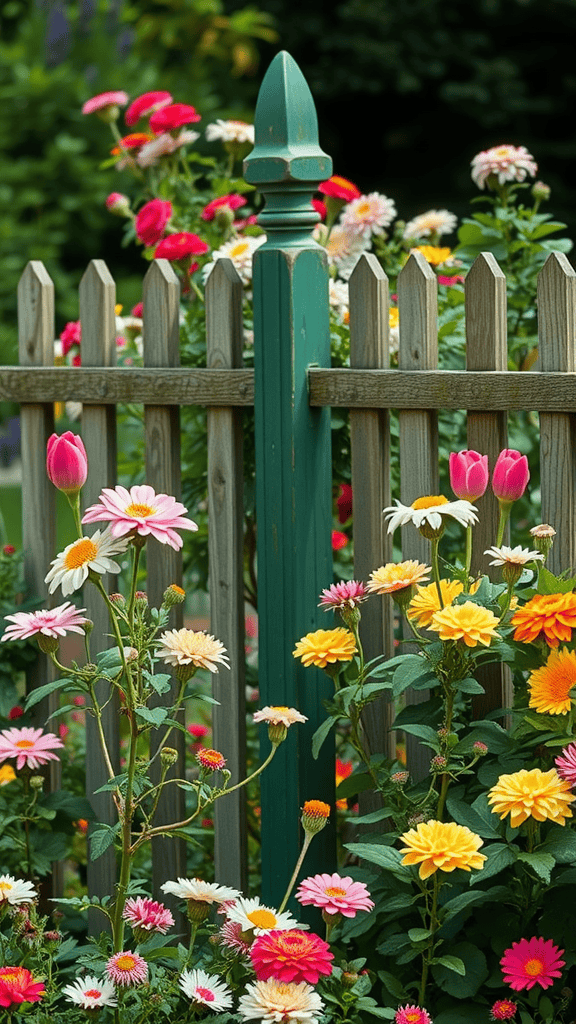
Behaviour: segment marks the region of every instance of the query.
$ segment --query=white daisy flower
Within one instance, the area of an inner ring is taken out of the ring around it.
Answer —
[[[66,996],[67,1000],[76,1004],[86,1011],[106,1006],[116,1007],[117,1001],[114,985],[108,980],[101,979],[87,975],[82,979],[78,979],[73,983],[63,987],[62,993]]]
[[[241,895],[239,891],[233,888],[203,881],[196,878],[192,879],[178,878],[177,882],[167,881],[160,887],[162,892],[174,895],[178,898],[219,905],[228,901],[235,900]]]
[[[207,141],[213,141],[232,142],[240,144],[244,143],[248,143],[254,144],[254,125],[235,120],[227,120],[217,119],[216,122],[207,126],[205,133]]]
[[[263,722],[270,723],[275,725],[282,724],[287,728],[294,723],[303,723],[309,720],[296,709],[285,706],[265,706],[264,708],[255,712],[253,716],[254,722]]]
[[[227,912],[227,919],[241,924],[243,932],[252,931],[258,936],[273,930],[289,930],[295,928],[305,929],[309,926],[301,925],[287,912],[280,913],[274,909],[261,905],[259,897],[249,898],[240,897]]]
[[[340,215],[340,223],[345,230],[354,234],[363,234],[369,236],[373,234],[382,235],[385,228],[391,224],[397,213],[394,202],[384,195],[376,192],[367,195],[363,195],[347,204]]]
[[[498,547],[494,546],[484,551],[484,554],[492,556],[493,560],[489,565],[501,565],[510,564],[522,566],[529,562],[537,560],[544,561],[545,557],[542,553],[533,550],[525,549],[519,545],[514,548],[507,546]]]
[[[7,873],[0,875],[0,907],[7,905],[14,906],[26,903],[30,903],[38,897],[38,895],[31,882],[21,879],[17,879]]]
[[[155,165],[162,156],[169,155],[181,146],[193,143],[200,137],[199,133],[192,130],[186,130],[179,133],[179,135],[175,138],[168,132],[160,134],[149,142],[144,144],[139,150],[136,156],[136,162],[141,167],[146,167]]]
[[[336,280],[331,277],[329,279],[329,304],[341,319],[349,312],[349,286],[346,281]]]
[[[202,969],[184,970],[179,979],[179,984],[185,994],[192,1002],[192,1007],[197,1010],[208,1008],[215,1012],[227,1010],[232,1007],[233,998],[231,989],[216,977],[210,975]]]
[[[103,531],[97,530],[90,538],[82,537],[66,547],[51,563],[52,567],[45,578],[45,582],[49,584],[49,593],[53,593],[58,586],[62,586],[62,594],[66,596],[81,588],[87,578],[90,569],[99,574],[108,572],[117,573],[121,571],[121,566],[110,557],[125,552],[129,542],[127,538],[114,538],[109,526]]]
[[[403,237],[406,239],[414,239],[434,235],[439,236],[453,232],[456,228],[457,224],[457,216],[444,209],[440,210],[432,209],[421,215],[416,216],[406,224]]]
[[[507,144],[494,147],[476,154],[471,163],[472,168],[471,177],[480,189],[484,189],[487,179],[492,175],[496,176],[500,185],[504,184],[509,181],[523,182],[527,175],[535,176],[538,169],[537,165],[532,156],[524,146],[516,147],[512,145]]]
[[[441,530],[444,517],[452,518],[465,527],[479,521],[476,514],[477,508],[465,500],[448,501],[443,495],[436,495],[419,498],[409,506],[404,505],[396,498],[396,507],[387,507],[382,511],[388,520],[388,533],[394,532],[397,527],[410,523],[419,529],[424,525],[428,525],[432,530]]]
[[[252,279],[252,268],[253,254],[266,240],[266,234],[256,236],[239,236],[230,240],[212,253],[213,262],[220,258],[227,258],[231,260],[245,287],[250,286]],[[205,280],[214,264],[210,263],[205,270],[209,271],[205,275]]]
[[[271,979],[267,981],[260,981],[247,985],[245,994],[239,1000],[238,1010],[244,1021],[254,1020],[264,1024],[277,1024],[284,1021],[294,1024],[313,1024],[319,1020],[325,1005],[312,986],[304,982],[298,983],[287,983]]]
[[[334,225],[329,236],[325,224],[317,224],[313,230],[313,238],[327,250],[329,266],[336,268],[339,275],[347,282],[361,254],[370,248],[370,237],[360,233],[353,233],[340,224]]]

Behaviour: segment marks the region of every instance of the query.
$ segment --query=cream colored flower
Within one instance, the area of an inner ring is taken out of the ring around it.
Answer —
[[[103,531],[97,530],[90,538],[82,537],[66,547],[51,563],[52,567],[45,578],[45,582],[49,584],[49,594],[53,593],[61,585],[62,594],[66,596],[81,588],[88,576],[89,569],[101,575],[107,572],[117,573],[121,572],[121,566],[110,557],[126,551],[130,539],[112,537],[110,525]]]
[[[173,895],[177,898],[210,904],[219,905],[235,900],[241,896],[240,892],[233,888],[213,883],[209,883],[199,879],[178,878],[178,882],[168,881],[159,886],[162,892]]]
[[[247,984],[245,993],[239,1000],[238,1011],[244,1021],[254,1021],[258,1024],[278,1024],[285,1021],[291,1024],[314,1024],[319,1021],[325,1005],[312,986],[304,982],[296,983],[283,982],[273,979]]]
[[[490,562],[490,565],[504,565],[508,564],[517,565],[524,565],[529,562],[537,560],[544,561],[544,555],[536,551],[525,549],[520,545],[513,548],[504,545],[500,547],[494,546],[484,551],[484,554],[492,556],[494,560]]]
[[[440,210],[432,209],[423,214],[417,216],[407,223],[403,235],[404,239],[412,239],[426,237],[433,235],[439,236],[451,233],[456,229],[457,223],[457,216],[444,209]]]
[[[282,724],[288,728],[293,724],[307,722],[308,718],[295,709],[284,706],[267,706],[262,709],[254,713],[253,718],[254,722],[264,722],[275,725]]]
[[[189,629],[184,628],[165,632],[159,637],[160,645],[156,651],[157,655],[172,666],[193,665],[197,668],[204,668],[213,673],[217,672],[219,663],[229,668],[226,650],[220,641],[202,631],[195,632]]]

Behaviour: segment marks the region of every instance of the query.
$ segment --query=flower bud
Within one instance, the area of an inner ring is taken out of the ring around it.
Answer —
[[[550,187],[541,181],[538,181],[533,184],[531,192],[532,192],[532,196],[535,200],[546,201],[550,198],[551,191]]]
[[[352,971],[343,971],[341,977],[341,981],[344,988],[352,988],[356,983],[359,979],[360,975],[356,972]]]
[[[126,605],[125,599],[122,594],[118,593],[112,593],[109,598],[110,602],[115,606],[121,609],[124,609]]]
[[[174,748],[168,747],[163,747],[160,753],[160,759],[163,764],[169,767],[177,763],[178,757],[178,752]]]
[[[546,557],[553,544],[553,539],[557,532],[549,524],[540,524],[530,529],[530,533],[533,539],[535,548]]]
[[[185,600],[186,594],[185,590],[176,584],[170,584],[163,594],[163,605],[167,610],[174,606],[180,604]]]
[[[478,756],[485,756],[488,752],[488,746],[484,742],[480,741],[475,741],[472,748],[474,753]]]
[[[409,776],[409,771],[400,771],[393,773],[390,777],[390,782],[396,785],[400,786],[404,786],[408,782]]]
[[[44,778],[40,775],[32,775],[29,780],[30,786],[34,789],[39,790],[43,789],[44,783]]]
[[[449,461],[450,482],[452,489],[458,498],[469,501],[473,503],[485,493],[489,480],[488,457],[472,450],[465,450],[458,453],[450,452]]]
[[[492,489],[498,500],[505,503],[510,503],[519,499],[523,494],[530,478],[527,457],[522,455],[518,450],[504,449],[499,455],[494,470],[492,480]]]
[[[59,638],[48,636],[42,633],[38,633],[36,637],[40,650],[46,654],[55,653],[59,647]]]
[[[312,800],[304,803],[301,820],[302,826],[305,832],[312,835],[317,833],[323,829],[327,823],[330,813],[330,807],[328,804],[318,800]]]
[[[88,471],[87,457],[83,442],[79,436],[67,430],[63,435],[52,434],[47,443],[47,458],[46,463],[48,477],[57,488],[69,496],[74,496],[78,494],[86,480]]]
[[[12,545],[10,544],[6,544],[8,545],[4,545],[2,549],[2,553],[6,556],[11,556],[16,553],[16,548]]]
[[[448,763],[447,758],[439,754],[434,756],[431,760],[430,765],[430,773],[435,774],[439,773],[443,773],[447,767]]]
[[[130,200],[126,195],[120,193],[114,192],[109,194],[105,202],[106,208],[112,213],[120,217],[131,217]]]

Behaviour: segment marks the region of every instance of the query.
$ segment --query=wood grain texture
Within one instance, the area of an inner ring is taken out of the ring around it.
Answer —
[[[103,260],[92,260],[79,285],[79,304],[82,329],[82,369],[92,367],[104,368],[113,366],[116,358],[115,300],[115,284]],[[81,495],[82,509],[96,503],[103,488],[115,486],[116,480],[116,411],[114,405],[82,405],[82,435],[88,458],[89,474]],[[112,825],[118,819],[110,793],[94,794],[108,779],[94,718],[86,716],[86,792],[99,821]],[[95,627],[91,635],[91,656],[114,645],[109,635],[111,628],[107,608],[94,586],[87,584],[83,590],[83,603]],[[112,893],[116,882],[116,861],[113,847],[97,860],[88,859],[88,886],[91,894],[101,896]],[[119,771],[119,703],[115,693],[103,712],[103,725],[114,771]],[[101,581],[109,594],[117,588],[116,577],[106,574]],[[104,703],[109,695],[107,684],[100,682],[95,690],[100,703]],[[89,921],[91,931],[98,933],[102,927],[101,915],[94,914]],[[89,537],[99,526],[103,529],[107,524],[103,523],[93,527],[86,527],[86,533]]]
[[[82,365],[82,367],[0,367],[0,401],[30,402],[77,401],[87,404],[114,405],[120,402],[150,404],[161,402],[166,406],[194,405],[247,406],[253,405],[253,371],[249,369],[237,370],[174,368],[126,367],[92,368]]]
[[[557,534],[554,545],[548,556],[547,565],[554,574],[576,565],[576,418],[568,403],[563,413],[551,414],[540,412],[540,460],[542,507],[542,521],[553,526]],[[538,303],[539,352],[537,367],[542,371],[561,371],[567,374],[574,374],[576,357],[576,273],[564,254],[551,253],[538,277],[537,291]]]
[[[356,579],[366,581],[372,571],[391,559],[392,547],[384,526],[382,509],[390,503],[390,431],[388,410],[350,410],[351,460],[353,500],[354,572]],[[350,365],[355,368],[382,368],[389,366],[389,295],[388,280],[374,254],[363,254],[350,278]],[[388,658],[393,656],[393,604],[385,599],[373,599],[363,606],[360,633],[365,659],[370,660],[384,653]],[[370,752],[393,756],[393,738],[390,731],[394,706],[386,696],[371,704],[365,709],[362,720],[367,747]],[[374,808],[363,799],[360,811],[367,813]]]
[[[230,672],[223,669],[213,677],[213,695],[220,703],[213,708],[212,720],[214,747],[225,752],[233,786],[246,776],[244,587],[243,582],[243,462],[241,409],[209,407],[207,415],[208,461],[210,631],[224,644],[230,659]],[[242,283],[230,259],[217,260],[208,279],[205,298],[206,308],[207,365],[212,368],[241,367],[243,350]],[[215,877],[217,882],[245,890],[248,880],[246,801],[243,788],[214,804],[215,840]]]

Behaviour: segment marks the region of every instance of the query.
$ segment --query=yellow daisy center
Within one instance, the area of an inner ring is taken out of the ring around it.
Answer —
[[[15,746],[24,749],[34,746],[34,742],[26,739],[23,739],[16,741]]]
[[[420,1021],[421,1017],[420,1011],[407,1011],[405,1015],[406,1020],[415,1024]]]
[[[239,257],[244,255],[249,250],[249,246],[246,241],[242,241],[233,246],[230,250],[229,253],[230,258]]]
[[[116,962],[116,966],[121,970],[125,970],[128,971],[133,969],[136,965],[136,961],[134,957],[128,954],[121,957],[120,956]]]
[[[271,911],[261,908],[251,912],[247,916],[249,921],[256,927],[266,929],[272,929],[277,923],[277,918]]]
[[[367,214],[370,210],[370,205],[366,200],[358,205],[356,209],[358,214],[361,215]]]
[[[332,897],[342,897],[346,896],[346,892],[343,888],[335,887],[330,887],[325,890],[325,895]]]
[[[125,508],[125,514],[131,517],[138,518],[145,518],[155,513],[155,509],[145,504],[133,503]]]
[[[85,538],[76,542],[64,558],[64,564],[67,570],[71,570],[79,568],[93,560],[97,556],[98,548],[91,540]]]
[[[415,500],[412,504],[411,507],[416,510],[426,509],[432,507],[442,505],[449,503],[447,498],[442,495],[432,495],[428,496],[424,496]]]
[[[0,883],[0,892],[5,893],[3,892],[11,891],[13,887],[10,883],[4,881],[4,882]]]
[[[543,972],[544,966],[543,962],[536,958],[526,961],[524,968],[525,974],[531,977],[535,977],[539,975]]]
[[[285,712],[289,710],[288,706],[271,706],[271,711]]]

